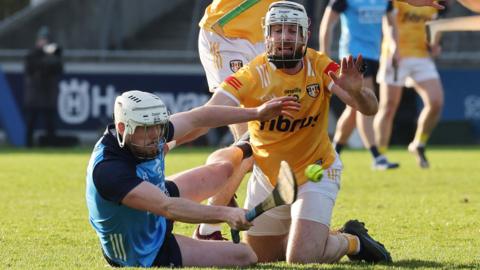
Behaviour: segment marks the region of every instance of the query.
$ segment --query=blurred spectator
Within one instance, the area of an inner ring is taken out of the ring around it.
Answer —
[[[47,26],[42,26],[38,32],[35,47],[29,51],[25,59],[25,95],[24,104],[27,129],[27,147],[33,147],[33,135],[37,121],[41,115],[45,119],[46,135],[46,141],[50,144],[54,141],[55,135],[55,124],[58,90],[58,80],[63,72],[62,49],[56,44],[52,42],[50,31]]]

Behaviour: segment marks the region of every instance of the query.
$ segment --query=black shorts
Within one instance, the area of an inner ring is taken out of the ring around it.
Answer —
[[[364,58],[363,61],[366,67],[366,69],[364,73],[364,76],[365,78],[369,77],[373,77],[373,81],[375,82],[377,74],[379,67],[379,61],[377,60],[375,60]]]
[[[166,219],[166,229],[165,238],[163,243],[151,267],[182,267],[182,258],[180,249],[178,243],[175,238],[172,232],[173,228],[173,221]],[[170,197],[179,197],[179,190],[177,186],[174,182],[166,180],[165,185]],[[113,267],[123,267],[109,259],[105,254],[102,249],[103,256],[109,264]]]
[[[182,267],[182,258],[180,248],[172,232],[173,228],[173,221],[167,219],[167,227],[164,242],[157,255],[151,267]],[[170,197],[179,197],[179,190],[177,186],[173,181],[165,181],[165,185]]]

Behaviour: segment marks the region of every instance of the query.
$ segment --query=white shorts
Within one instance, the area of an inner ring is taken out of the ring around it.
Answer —
[[[380,64],[379,70],[377,76],[377,82],[397,86],[406,86],[410,87],[413,86],[413,82],[417,83],[432,79],[439,79],[439,75],[432,59],[428,57],[422,58],[417,58],[411,57],[407,58],[403,58],[400,60],[398,68],[396,72],[396,81],[395,78],[395,72],[393,67],[391,63],[391,58],[382,57]]]
[[[333,208],[340,188],[341,174],[343,166],[339,158],[337,156],[335,161],[324,173],[321,182],[313,182],[309,181],[299,186],[298,190],[297,199],[292,205],[287,205],[274,208],[262,214],[253,221],[254,225],[246,232],[250,235],[258,236],[275,235],[283,235],[288,233],[290,228],[291,219],[303,219],[318,222],[330,226]],[[259,203],[263,201],[272,191],[273,187],[264,175],[259,167],[255,166],[249,180],[247,188],[247,195],[244,208],[252,209]]]
[[[223,80],[230,75],[257,56],[265,51],[265,46],[263,42],[261,42],[254,44],[245,39],[235,38],[226,38],[209,31],[200,28],[198,43],[199,53],[200,59],[205,71],[210,91],[214,92],[215,88],[218,87]]]

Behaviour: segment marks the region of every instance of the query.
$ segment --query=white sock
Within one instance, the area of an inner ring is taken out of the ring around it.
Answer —
[[[199,229],[199,233],[202,235],[208,235],[216,231],[220,231],[221,229],[221,224],[201,224]]]

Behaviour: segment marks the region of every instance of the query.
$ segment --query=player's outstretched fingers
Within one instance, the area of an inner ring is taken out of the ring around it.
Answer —
[[[301,106],[301,104],[299,102],[295,101],[287,101],[282,103],[284,109],[287,109],[295,111],[299,111]]]
[[[353,65],[353,56],[351,55],[349,55],[347,61],[347,69],[350,71],[352,69]]]
[[[289,118],[294,118],[294,116],[289,112],[285,110],[282,110],[281,114],[284,116],[291,117]]]
[[[341,73],[345,72],[345,71],[347,68],[347,58],[345,57],[344,58],[343,57],[341,61],[341,65],[340,69]]]
[[[358,54],[358,55],[355,62],[356,69],[361,73],[362,73],[366,70],[363,69],[365,69],[364,65],[363,56],[360,54]]]

